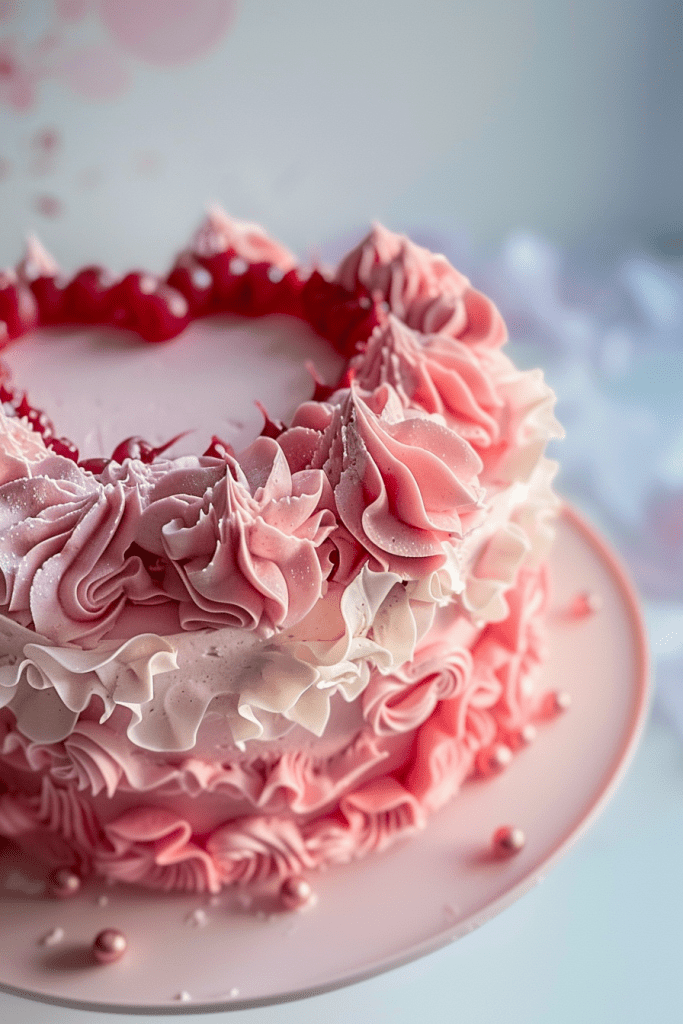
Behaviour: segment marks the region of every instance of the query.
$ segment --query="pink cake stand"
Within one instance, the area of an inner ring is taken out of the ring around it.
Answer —
[[[156,895],[129,887],[89,887],[73,900],[60,903],[37,894],[36,872],[7,852],[0,859],[0,915],[3,939],[0,988],[14,994],[72,1007],[124,1012],[195,1012],[252,1007],[311,995],[352,983],[406,963],[451,942],[486,922],[539,882],[599,814],[625,772],[644,725],[648,697],[646,645],[642,621],[631,585],[611,550],[574,511],[564,509],[552,558],[553,604],[550,652],[543,683],[571,694],[571,709],[540,729],[538,737],[492,782],[467,784],[459,796],[430,820],[423,833],[384,854],[313,878],[318,904],[303,913],[256,913],[229,895],[213,898]],[[87,953],[93,938],[104,927],[119,927],[128,937],[129,951],[118,964],[96,967]],[[501,860],[489,856],[490,838],[500,824],[519,825],[528,839],[520,854]],[[602,608],[594,614],[572,619],[562,613],[582,591],[599,596]],[[42,938],[59,928],[64,936],[46,945]]]

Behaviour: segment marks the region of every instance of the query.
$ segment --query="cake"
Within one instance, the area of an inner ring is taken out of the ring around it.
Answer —
[[[0,833],[48,867],[166,890],[219,892],[223,886],[281,887],[296,902],[296,882],[315,870],[377,852],[418,829],[469,779],[492,777],[560,704],[540,687],[548,593],[547,562],[558,504],[551,485],[556,466],[544,454],[548,440],[562,434],[553,414],[554,397],[539,370],[519,372],[501,350],[507,331],[497,308],[445,259],[378,225],[333,270],[306,270],[263,230],[213,211],[164,279],[134,271],[115,281],[100,267],[88,267],[67,278],[35,239],[18,267],[0,277],[0,333],[4,330],[0,423]],[[296,374],[302,394],[277,414],[259,402],[267,391],[288,404],[277,361],[294,329],[328,369]],[[222,346],[222,362],[209,366],[192,340],[205,324]],[[105,387],[80,379],[78,348],[105,362]],[[131,372],[139,393],[115,383],[117,365],[144,366],[142,352],[153,353],[155,371]],[[202,439],[194,424],[220,406],[222,428]],[[251,365],[260,393],[245,396],[236,367]],[[254,430],[230,414],[245,399],[259,420]],[[271,331],[263,365],[257,360],[254,329]],[[163,372],[183,352],[183,370]]]

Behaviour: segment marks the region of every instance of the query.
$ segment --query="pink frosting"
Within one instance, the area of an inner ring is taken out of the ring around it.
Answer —
[[[299,826],[293,820],[283,817],[258,815],[240,818],[215,830],[207,841],[207,851],[218,866],[225,884],[246,884],[274,877],[284,878],[315,866],[315,861],[306,848]]]
[[[523,568],[519,573],[517,584],[506,596],[509,612],[505,620],[489,624],[479,638],[473,652],[479,664],[486,666],[490,676],[498,680],[501,687],[501,697],[497,710],[497,717],[500,729],[512,736],[539,711],[539,701],[532,684],[539,672],[546,655],[545,631],[542,626],[548,602],[548,580],[546,571],[533,572]]]
[[[195,797],[205,793],[222,793],[227,805],[248,806],[269,813],[288,808],[298,814],[310,814],[329,806],[366,774],[387,759],[385,744],[368,730],[362,731],[348,747],[329,757],[321,757],[298,750],[287,750],[275,759],[260,766],[244,763],[209,761],[190,756],[178,761],[154,758],[143,752],[120,730],[121,716],[104,725],[82,716],[68,737],[57,743],[33,742],[17,729],[12,714],[3,709],[0,713],[0,760],[19,771],[48,772],[56,783],[96,796],[103,792],[110,799],[117,792],[160,793],[166,796],[184,794]]]
[[[470,345],[497,347],[505,342],[507,334],[504,322],[495,306],[486,296],[472,288],[468,279],[453,268],[444,256],[434,254],[410,241],[407,237],[395,234],[376,223],[366,238],[346,256],[337,269],[336,280],[350,291],[364,290],[373,295],[379,294],[388,304],[390,310],[408,325],[426,333],[442,333]]]
[[[165,553],[177,569],[188,595],[181,604],[180,615],[184,628],[225,625],[257,629],[266,634],[295,624],[309,612],[323,593],[323,575],[317,549],[335,526],[331,511],[318,508],[324,481],[323,474],[317,469],[292,474],[279,446],[272,438],[260,437],[243,453],[239,461],[230,458],[225,474],[203,499],[187,506],[182,518],[167,523],[161,531]]]
[[[37,860],[52,866],[78,865],[84,873],[92,868],[92,855],[101,839],[100,827],[92,806],[73,789],[54,785],[50,777],[44,777],[41,782],[40,792],[34,795],[0,795],[0,834],[16,840],[24,850],[35,855]]]
[[[371,396],[365,395],[354,385],[334,397],[335,404],[306,403],[298,409],[291,427],[278,440],[293,465],[323,466],[333,490],[336,509],[344,526],[381,568],[414,580],[438,569],[447,561],[443,543],[459,537],[474,524],[479,508],[478,474],[482,463],[470,445],[452,430],[423,415],[407,416],[393,387],[385,382]]]
[[[383,735],[412,731],[420,725],[431,715],[439,701],[452,699],[465,690],[472,671],[472,656],[466,648],[454,649],[444,641],[417,653],[414,659],[394,674],[383,675],[375,671],[362,696],[364,716],[376,734]]]
[[[110,463],[101,475],[102,482],[119,481],[125,485],[138,490],[143,508],[137,527],[135,541],[144,549],[158,556],[164,556],[163,529],[172,520],[182,518],[189,508],[196,508],[210,489],[223,477],[226,471],[225,460],[211,457],[185,456],[174,460],[160,459],[151,464],[145,464],[138,460],[126,459],[122,465]]]
[[[36,472],[39,463],[52,456],[52,452],[46,447],[40,434],[31,429],[26,421],[5,415],[0,409],[0,485],[16,480]]]
[[[247,263],[270,263],[286,273],[297,265],[297,260],[288,249],[268,236],[258,224],[240,221],[227,216],[220,208],[214,206],[194,237],[192,247],[196,255],[207,258],[230,250]]]
[[[491,710],[500,699],[502,685],[492,672],[475,661],[475,668],[466,684],[457,695],[438,704],[433,714],[420,728],[417,734],[414,758],[406,776],[406,785],[426,811],[433,811],[451,798],[471,771],[477,751],[492,744],[497,734],[496,722]]]
[[[192,831],[187,822],[172,812],[159,807],[140,807],[127,812],[103,827],[108,845],[101,844],[95,856],[95,869],[98,873],[114,880],[141,883],[151,887],[169,890],[176,889],[199,892],[218,892],[221,885],[214,861],[206,851],[192,841]]]
[[[345,863],[352,859],[385,849],[401,835],[405,835],[423,826],[425,821],[423,809],[415,798],[398,780],[391,776],[386,776],[369,783],[341,799],[336,815],[314,821],[303,827],[308,847],[314,854],[318,863]]]
[[[121,484],[102,485],[97,479],[63,457],[46,455],[34,438],[23,441],[25,461],[17,454],[17,427],[0,430],[0,467],[4,481],[0,486],[0,603],[5,611],[25,625],[32,623],[37,632],[60,643],[76,642],[84,646],[95,646],[115,621],[127,600],[138,601],[158,600],[159,594],[138,556],[126,554],[134,539],[141,510],[137,491],[124,489]]]
[[[451,428],[477,448],[485,449],[498,440],[500,435],[498,419],[503,403],[497,394],[490,373],[486,372],[475,350],[461,342],[439,335],[425,335],[406,326],[396,317],[390,314],[386,324],[376,328],[363,352],[352,359],[351,366],[357,385],[365,391],[373,391],[385,382],[393,386],[405,407],[441,414]]]

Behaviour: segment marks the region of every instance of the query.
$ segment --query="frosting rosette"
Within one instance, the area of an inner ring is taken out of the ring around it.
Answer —
[[[318,508],[325,481],[321,470],[307,470],[292,474],[280,447],[272,438],[260,437],[238,459],[228,458],[224,475],[199,501],[186,506],[183,516],[164,524],[161,533],[164,552],[177,571],[186,593],[180,603],[180,617],[183,628],[195,629],[204,626],[234,626],[257,630],[265,636],[291,626],[306,615],[322,595],[324,581],[318,549],[335,525],[331,511]]]
[[[276,816],[249,816],[226,824],[215,831],[207,840],[207,850],[218,867],[225,882],[242,885],[272,877],[284,878],[316,865],[307,850],[298,826],[292,820]]]
[[[51,457],[52,453],[46,446],[41,435],[30,427],[26,420],[8,416],[0,408],[0,485],[33,473],[40,462],[47,458]]]
[[[470,345],[498,347],[506,341],[507,333],[503,319],[491,300],[473,288],[467,278],[455,269],[443,255],[435,254],[415,244],[406,237],[389,231],[376,223],[369,234],[346,257],[338,267],[335,279],[351,292],[364,291],[385,300],[393,313],[411,327],[427,333],[442,333]]]
[[[141,507],[138,491],[118,483],[105,485],[70,460],[41,449],[40,443],[27,436],[31,432],[3,416],[0,426],[0,459],[4,480],[0,487],[0,604],[5,612],[24,625],[32,624],[37,632],[59,643],[75,642],[85,647],[95,646],[111,627],[127,601],[142,602],[158,600],[161,595],[150,578],[139,556],[127,553],[135,537]]]
[[[483,464],[469,443],[448,427],[424,415],[407,415],[393,386],[384,383],[368,396],[354,384],[333,396],[334,404],[308,403],[298,409],[291,428],[278,439],[289,459],[308,465],[322,465],[332,488],[336,510],[343,525],[384,570],[398,573],[405,579],[416,579],[439,569],[446,561],[445,543],[464,534],[474,523],[481,506],[477,476]]]
[[[448,425],[477,449],[484,449],[497,442],[500,436],[499,416],[505,403],[497,393],[490,373],[486,371],[475,351],[464,343],[440,334],[424,334],[408,327],[390,313],[386,323],[377,327],[370,338],[364,351],[353,358],[350,364],[356,384],[365,391],[373,391],[385,383],[392,386],[406,408],[418,409],[442,416]]]

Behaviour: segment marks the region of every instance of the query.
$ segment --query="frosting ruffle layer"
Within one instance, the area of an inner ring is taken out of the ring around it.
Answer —
[[[364,732],[345,754],[330,759],[324,773],[331,779],[337,771],[336,787],[328,788],[323,805],[314,766],[296,768],[290,757],[274,762],[258,794],[245,773],[240,798],[251,797],[255,808],[267,806],[277,790],[291,813],[255,812],[199,832],[169,807],[139,803],[113,817],[100,817],[102,805],[92,802],[91,771],[69,777],[63,772],[68,758],[74,766],[80,762],[66,743],[58,749],[24,742],[6,719],[2,719],[0,750],[17,771],[41,764],[45,770],[41,790],[33,795],[14,791],[0,796],[0,832],[30,850],[41,849],[42,858],[57,864],[72,864],[105,877],[163,888],[216,892],[221,886],[266,883],[321,866],[341,863],[382,848],[424,824],[425,818],[454,794],[466,777],[486,774],[490,749],[502,743],[516,749],[524,726],[547,715],[545,700],[533,687],[541,661],[547,584],[543,573],[524,572],[510,599],[511,612],[506,623],[489,625],[470,649],[455,648],[447,633],[422,647],[413,665],[401,675],[372,680],[364,704],[368,725],[382,734],[415,729],[415,740],[400,766],[382,774],[382,758],[368,757],[368,743],[382,746],[381,736],[372,741]],[[315,810],[337,800],[336,811],[315,815]],[[89,736],[85,722],[71,738]],[[238,773],[234,769],[232,783],[236,794]],[[207,771],[204,790],[212,788]],[[230,769],[224,765],[224,783]]]

